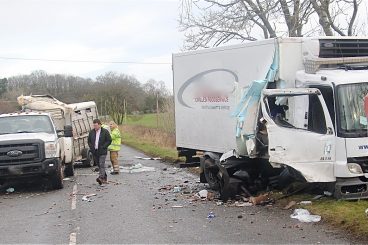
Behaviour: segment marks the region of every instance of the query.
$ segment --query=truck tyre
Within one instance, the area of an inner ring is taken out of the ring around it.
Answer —
[[[63,181],[64,177],[63,168],[61,163],[58,163],[57,166],[56,172],[50,176],[50,182],[53,189],[62,189],[63,187]]]
[[[68,163],[70,164],[66,164],[65,167],[64,173],[66,177],[74,176],[74,164],[72,163]]]
[[[95,165],[93,156],[92,152],[88,150],[86,155],[86,159],[83,162],[83,166],[86,167],[93,167]]]
[[[211,189],[216,190],[216,191],[220,189],[220,184],[219,180],[217,176],[218,171],[219,171],[216,165],[215,164],[213,159],[207,158],[206,158],[204,162],[204,174],[208,184]]]

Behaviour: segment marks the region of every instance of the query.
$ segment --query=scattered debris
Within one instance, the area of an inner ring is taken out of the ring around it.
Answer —
[[[156,157],[157,158],[147,157],[143,157],[135,156],[136,159],[147,160],[162,160],[162,158]]]
[[[172,185],[166,185],[161,187],[160,186],[159,191],[168,191],[174,188],[173,187]]]
[[[179,193],[181,191],[181,187],[179,186],[175,186],[173,189],[174,194],[175,193]]]
[[[92,202],[94,200],[90,199],[90,198],[94,196],[97,196],[97,194],[87,194],[89,195],[85,195],[82,197],[82,201]]]
[[[290,209],[297,204],[295,201],[291,201],[282,209],[287,210],[289,210]]]
[[[202,198],[207,198],[208,194],[208,191],[206,190],[202,190],[198,192],[199,197]]]
[[[249,199],[252,204],[254,205],[258,205],[266,202],[270,200],[269,197],[269,193],[265,193],[267,194],[263,194],[256,197],[250,197],[250,199]]]
[[[214,212],[211,211],[211,213],[210,211],[207,217],[207,219],[212,219],[216,217],[214,213]]]
[[[293,214],[290,215],[291,218],[297,219],[301,222],[307,222],[305,223],[314,222],[319,222],[321,220],[321,216],[317,215],[311,215],[309,211],[305,209],[295,209],[293,213]]]
[[[67,181],[71,180],[71,178],[67,178],[69,177],[65,178],[62,180]]]
[[[181,205],[176,205],[172,206],[172,208],[183,208],[183,206]]]
[[[237,218],[240,219],[244,217],[242,215],[238,215]]]
[[[241,202],[241,203],[237,201],[235,203],[236,208],[237,207],[248,207],[253,206],[253,203],[249,202]]]
[[[216,205],[219,206],[223,205],[223,202],[222,201],[218,201],[217,203],[216,201]]]
[[[16,190],[15,189],[11,187],[12,188],[9,188],[5,191],[8,193],[12,193]]]
[[[302,201],[298,203],[301,205],[311,205],[312,203],[312,201]]]
[[[120,172],[125,173],[134,173],[147,172],[151,172],[155,171],[155,168],[153,167],[147,167],[142,165],[142,164],[139,163],[134,165],[130,167],[128,167],[120,166]]]
[[[324,191],[324,193],[323,194],[328,197],[331,197],[333,194],[332,193],[328,191]]]
[[[325,196],[323,195],[317,195],[311,199],[313,200],[317,200],[322,198],[323,197]]]

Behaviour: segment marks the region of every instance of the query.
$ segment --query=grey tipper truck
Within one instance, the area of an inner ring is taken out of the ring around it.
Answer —
[[[64,169],[64,165],[61,159],[61,150],[62,144],[61,139],[71,137],[73,135],[71,126],[65,126],[64,130],[56,130],[54,123],[48,113],[32,113],[20,113],[4,114],[0,115],[0,186],[13,179],[26,178],[33,178],[46,177],[54,189],[59,189],[63,188]]]

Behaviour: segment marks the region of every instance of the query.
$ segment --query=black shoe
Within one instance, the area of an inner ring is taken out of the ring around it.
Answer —
[[[94,170],[95,172],[99,172],[99,168],[97,166]]]
[[[100,186],[101,184],[102,186],[103,181],[99,178],[97,178],[96,180]]]
[[[111,171],[110,174],[113,175],[119,175],[119,172],[115,171]]]

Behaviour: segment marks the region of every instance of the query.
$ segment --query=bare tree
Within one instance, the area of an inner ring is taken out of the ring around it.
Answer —
[[[334,35],[335,33],[339,35],[350,35],[354,34],[355,22],[359,5],[362,0],[182,0],[181,5],[182,10],[179,22],[181,29],[184,33],[186,40],[184,49],[195,49],[203,47],[217,46],[234,40],[241,41],[251,41],[266,38],[264,39],[280,36],[289,36],[293,37],[313,34],[322,30],[327,35]],[[313,24],[313,19],[318,19],[321,26]],[[349,23],[348,27],[344,27],[340,22]]]
[[[319,19],[319,22],[323,30],[326,35],[330,36],[334,35],[335,31],[338,35],[345,36],[347,35],[352,36],[355,32],[355,24],[357,16],[359,6],[363,0],[310,0],[311,3]]]

